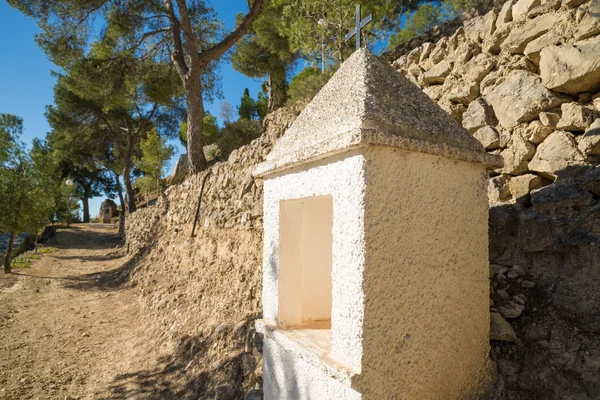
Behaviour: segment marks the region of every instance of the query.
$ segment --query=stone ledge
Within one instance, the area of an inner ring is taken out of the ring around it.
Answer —
[[[372,121],[365,121],[368,126],[350,130],[312,146],[307,147],[300,150],[283,154],[277,159],[270,161],[266,161],[255,166],[252,174],[257,177],[261,177],[305,163],[318,160],[345,151],[361,147],[374,146],[381,146],[394,147],[404,150],[435,155],[460,161],[482,164],[492,168],[502,167],[503,162],[501,157],[483,152],[478,152],[467,149],[440,143],[435,143],[420,138],[413,133],[412,137],[401,136],[397,134],[398,127],[386,125]],[[406,131],[412,131],[407,127]]]
[[[295,329],[282,329],[277,326],[274,321],[268,320],[260,319],[256,321],[256,331],[262,334],[267,338],[272,340],[284,349],[292,353],[295,358],[301,359],[333,379],[352,389],[352,382],[360,373],[334,360],[331,355],[331,329],[316,329],[324,332],[317,334],[310,332],[315,330],[310,327]],[[317,335],[323,339],[328,336],[329,345],[324,345],[322,340],[316,340]]]

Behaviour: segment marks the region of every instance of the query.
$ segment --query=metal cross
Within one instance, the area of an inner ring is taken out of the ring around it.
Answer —
[[[356,6],[356,25],[345,37],[346,42],[350,40],[354,36],[356,36],[356,50],[360,49],[361,45],[361,29],[367,25],[368,23],[372,21],[372,14],[369,14],[365,19],[361,21],[361,8],[360,4]]]

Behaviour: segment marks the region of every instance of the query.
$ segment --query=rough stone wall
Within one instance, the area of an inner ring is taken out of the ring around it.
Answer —
[[[170,186],[155,206],[138,210],[126,220],[126,251],[139,258],[133,271],[133,280],[139,287],[144,316],[157,333],[157,341],[175,348],[174,353],[185,352],[185,356],[190,358],[190,367],[186,375],[190,386],[195,387],[202,383],[202,389],[197,389],[201,399],[237,399],[261,381],[260,340],[255,337],[253,320],[262,312],[262,182],[253,180],[251,173],[252,166],[262,161],[273,145],[295,118],[302,106],[279,110],[268,116],[265,122],[266,133],[251,143],[232,152],[228,161],[214,164],[207,179],[195,237],[191,237],[192,226],[204,173],[192,176],[179,185]],[[200,352],[203,356],[189,356]]]
[[[464,20],[455,32],[436,41],[398,49],[393,65],[455,118],[481,142],[490,153],[502,155],[504,167],[493,172],[489,181],[492,334],[494,339],[518,343],[494,342],[492,354],[500,372],[495,397],[505,399],[600,399],[600,296],[597,287],[600,277],[600,171],[598,167],[600,152],[600,7],[599,0],[520,0],[507,2],[483,15]]]
[[[600,291],[596,288],[600,278],[600,118],[600,0],[521,0],[489,5],[491,11],[477,17],[470,14],[442,26],[386,56],[393,65],[468,129],[491,153],[503,156],[504,167],[492,172],[488,191],[490,203],[490,294],[493,343],[492,356],[498,367],[499,376],[492,399],[600,399]],[[283,109],[268,117],[266,135],[232,153],[227,162],[214,165],[207,183],[197,237],[189,238],[203,173],[169,188],[157,206],[137,211],[127,222],[127,245],[130,252],[147,252],[135,271],[148,317],[170,339],[210,332],[221,354],[236,353],[253,354],[251,320],[261,311],[262,183],[251,178],[251,167],[262,160],[299,110]],[[251,358],[232,391],[237,393],[254,385],[254,367],[258,359]]]
[[[504,0],[489,0],[482,1],[480,5],[451,20],[435,25],[432,29],[417,37],[393,49],[387,51],[381,55],[384,60],[391,63],[406,54],[410,53],[413,49],[422,45],[428,42],[435,42],[443,37],[452,36],[463,24],[466,21],[484,14],[493,9],[499,10],[504,3]]]

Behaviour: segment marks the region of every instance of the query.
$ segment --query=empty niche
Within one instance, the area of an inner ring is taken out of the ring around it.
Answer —
[[[279,300],[279,326],[284,327],[297,328],[308,327],[331,329],[332,290],[332,245],[333,201],[331,195],[287,200],[281,200],[280,205],[280,230]]]

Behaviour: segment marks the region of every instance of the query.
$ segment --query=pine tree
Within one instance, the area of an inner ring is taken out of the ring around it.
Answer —
[[[274,2],[266,2],[261,14],[255,21],[249,33],[240,40],[235,47],[232,56],[232,67],[249,77],[257,79],[267,79],[264,84],[268,99],[267,108],[270,113],[283,105],[287,99],[287,85],[286,81],[288,69],[294,64],[298,57],[298,53],[290,49],[290,39],[286,34],[281,16],[282,7],[274,7]]]
[[[9,234],[9,242],[3,264],[5,273],[10,273],[14,241],[17,235],[25,232],[29,232],[36,235],[36,244],[38,233],[64,205],[61,200],[60,184],[61,180],[58,166],[52,158],[47,144],[39,139],[34,141],[31,151],[27,152],[25,145],[19,140],[23,129],[23,122],[21,118],[7,114],[0,114],[0,232]]]
[[[254,120],[258,118],[258,115],[255,102],[250,95],[248,87],[246,88],[243,93],[240,103],[238,107],[238,114],[241,119],[250,120]]]
[[[160,60],[173,63],[181,84],[186,99],[188,130],[187,152],[191,172],[196,173],[208,167],[203,151],[204,142],[203,129],[204,105],[203,99],[211,85],[214,89],[216,61],[234,45],[249,29],[261,10],[263,0],[254,0],[247,14],[230,34],[223,34],[223,29],[208,1],[163,0],[159,1],[137,0],[128,1],[114,0],[81,1],[65,0],[9,0],[9,4],[36,20],[42,31],[36,40],[55,64],[66,70],[73,60],[85,58],[86,52],[99,44],[112,44],[112,52],[104,54],[104,60],[109,63],[114,57],[125,54],[139,60]]]
[[[284,35],[288,37],[291,51],[300,53],[303,58],[321,65],[321,70],[325,71],[329,67],[341,64],[354,50],[353,43],[345,43],[345,36],[356,24],[355,14],[356,0],[338,0],[334,2],[327,0],[273,0],[273,5],[281,8],[281,28]],[[404,13],[414,9],[424,0],[364,0],[360,2],[362,8],[363,18],[371,12],[373,16],[373,22],[363,31],[364,43],[368,44],[386,40],[394,31],[398,29],[402,21],[400,16]]]
[[[175,152],[173,146],[167,145],[165,138],[161,137],[156,130],[152,130],[145,139],[141,141],[140,146],[142,153],[142,157],[136,159],[136,166],[144,173],[145,181],[140,182],[143,186],[148,187],[151,181],[156,189],[157,196],[160,196],[160,181],[162,177],[162,172],[167,162]]]

